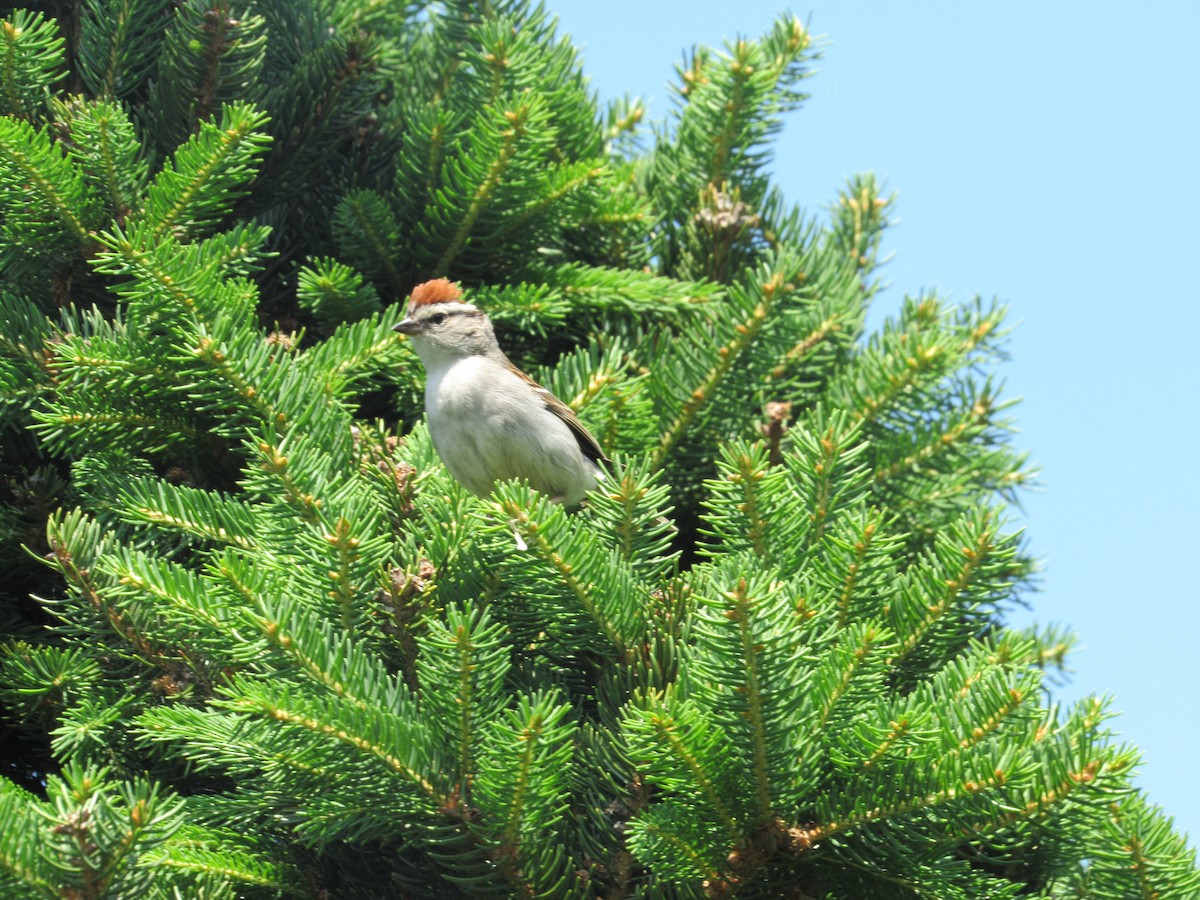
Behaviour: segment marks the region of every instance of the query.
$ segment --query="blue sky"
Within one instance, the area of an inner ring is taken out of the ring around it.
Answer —
[[[1017,443],[1040,469],[1041,490],[1025,495],[1023,525],[1045,569],[1032,613],[1017,620],[1068,624],[1080,637],[1072,682],[1056,693],[1066,703],[1093,693],[1114,697],[1114,730],[1144,751],[1140,783],[1196,843],[1200,835],[1200,780],[1194,776],[1200,741],[1200,552],[1194,535],[1200,503],[1200,357],[1195,263],[1200,241],[1200,125],[1200,4],[1183,1],[1136,5],[1108,2],[894,3],[844,2],[791,10],[828,41],[816,75],[805,83],[812,100],[787,119],[773,169],[787,199],[817,213],[852,173],[872,171],[898,194],[897,218],[884,247],[896,255],[883,272],[890,285],[876,309],[895,311],[903,295],[933,289],[955,301],[996,297],[1010,306],[1012,360],[999,368],[1010,397],[1019,396]],[[602,100],[632,94],[648,100],[651,118],[663,118],[671,105],[667,86],[686,47],[765,33],[782,6],[771,1],[548,0],[547,7],[582,48],[585,70]]]

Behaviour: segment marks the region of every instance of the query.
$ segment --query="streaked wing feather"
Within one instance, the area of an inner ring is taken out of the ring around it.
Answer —
[[[584,455],[599,464],[609,462],[598,442],[582,424],[572,409],[547,389],[543,387],[505,358],[506,366],[515,374],[534,388],[542,399],[545,406],[566,424],[576,439],[579,446]]]
[[[599,444],[587,429],[581,423],[572,409],[547,390],[542,387],[544,403],[548,409],[564,421],[575,437],[584,455],[598,463],[608,462]]]

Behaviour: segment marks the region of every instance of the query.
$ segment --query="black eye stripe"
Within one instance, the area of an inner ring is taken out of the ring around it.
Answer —
[[[465,316],[475,318],[482,318],[484,314],[480,311],[474,309],[465,308],[461,309],[453,309],[446,311],[440,311],[428,313],[423,316],[425,324],[433,326],[439,325],[452,316]]]

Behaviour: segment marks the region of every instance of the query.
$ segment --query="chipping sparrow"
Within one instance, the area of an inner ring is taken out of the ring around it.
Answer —
[[[498,480],[523,477],[533,488],[569,505],[576,505],[603,476],[599,463],[606,460],[600,447],[568,406],[516,367],[499,348],[490,319],[475,306],[462,300],[459,288],[444,278],[421,283],[412,292],[406,318],[393,329],[410,337],[426,371],[425,405],[432,442],[451,475],[469,491],[485,497]]]

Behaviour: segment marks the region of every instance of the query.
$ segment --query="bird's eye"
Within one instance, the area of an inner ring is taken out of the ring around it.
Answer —
[[[437,313],[429,317],[429,323],[436,326],[442,323],[448,316],[444,313]]]

